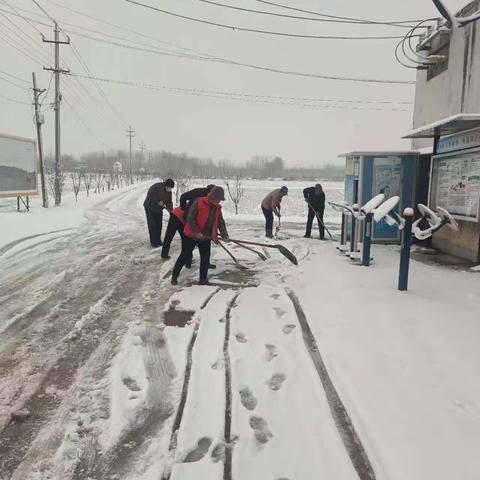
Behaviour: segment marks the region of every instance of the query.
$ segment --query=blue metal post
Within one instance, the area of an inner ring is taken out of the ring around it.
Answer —
[[[372,213],[368,213],[365,218],[364,226],[363,247],[362,266],[370,266],[371,242],[372,235],[373,215]]]
[[[398,291],[408,291],[409,268],[411,246],[412,240],[412,226],[414,213],[412,208],[408,208],[404,210],[405,225],[402,234],[401,253],[399,274]]]
[[[351,218],[351,222],[350,243],[350,249],[349,253],[351,253],[355,252],[356,246],[356,219],[354,215],[352,215]],[[354,204],[353,208],[355,211],[358,210],[358,206]]]

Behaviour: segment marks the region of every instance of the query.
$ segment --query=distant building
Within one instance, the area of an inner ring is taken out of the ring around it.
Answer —
[[[413,125],[413,130],[404,138],[412,138],[412,149],[431,153],[422,156],[418,172],[417,184],[424,186],[418,191],[423,192],[424,200],[433,208],[440,206],[452,213],[459,224],[460,229],[458,233],[446,228],[438,232],[433,239],[433,246],[442,251],[475,262],[480,262],[480,20],[452,31],[439,26],[431,30],[420,40],[419,55],[426,56],[435,55],[436,63],[424,70],[418,70]],[[480,0],[474,0],[459,12],[459,16],[468,16],[480,10]]]
[[[121,174],[123,169],[122,164],[120,161],[116,161],[113,165],[113,173],[116,174]]]

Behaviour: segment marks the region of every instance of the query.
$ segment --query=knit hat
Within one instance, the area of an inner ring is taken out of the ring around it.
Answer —
[[[210,192],[215,186],[214,184],[210,184],[208,185],[207,185],[206,189],[207,189],[209,193],[210,193]]]
[[[173,189],[175,185],[175,184],[173,180],[169,178],[165,182],[165,186],[168,187],[169,187]]]
[[[224,190],[222,187],[218,186],[214,186],[210,192],[208,196],[209,198],[214,199],[218,201],[224,201],[225,199]]]
[[[280,190],[283,195],[288,195],[288,187],[284,186],[282,186]]]

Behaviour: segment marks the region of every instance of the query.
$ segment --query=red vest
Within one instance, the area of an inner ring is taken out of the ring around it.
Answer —
[[[174,215],[184,226],[185,224],[185,212],[180,208],[182,207],[177,207],[171,211],[171,215]]]
[[[201,232],[205,234],[203,231],[208,219],[210,211],[213,205],[209,201],[208,197],[202,197],[197,200],[198,204],[198,211],[197,215],[196,220]],[[221,205],[215,205],[215,215],[213,227],[211,232],[206,232],[206,236],[211,239],[216,243],[218,243],[218,226],[221,209]],[[186,223],[184,231],[185,235],[191,238],[195,238],[195,234],[188,223]]]

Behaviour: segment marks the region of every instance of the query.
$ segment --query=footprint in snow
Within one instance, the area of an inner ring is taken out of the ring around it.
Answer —
[[[211,368],[214,370],[220,370],[224,368],[225,364],[225,362],[223,358],[219,358],[216,362],[212,364]]]
[[[123,383],[130,391],[137,392],[141,390],[141,388],[140,388],[135,380],[129,377],[125,377],[127,378],[122,378],[122,381]]]
[[[248,340],[243,332],[239,332],[235,334],[235,339],[236,337],[237,342],[242,343],[247,343]]]
[[[292,324],[287,324],[289,325],[285,325],[282,330],[285,334],[290,334],[296,327],[296,325]]]
[[[282,373],[275,373],[271,378],[271,379],[266,382],[270,389],[274,391],[279,391],[282,386],[282,385],[286,379],[286,375]]]
[[[249,421],[250,427],[254,430],[254,434],[257,441],[261,444],[266,444],[271,439],[273,435],[270,430],[267,423],[263,418],[256,416],[252,416]]]
[[[267,344],[265,345],[266,351],[266,359],[269,363],[271,361],[278,356],[278,347],[272,344]]]
[[[278,307],[274,307],[273,310],[275,311],[277,318],[280,318],[285,315],[286,312],[280,308]]]
[[[247,410],[252,411],[257,407],[258,401],[257,399],[250,388],[246,387],[243,387],[239,392],[242,404]]]
[[[211,439],[207,437],[203,437],[197,442],[197,447],[188,453],[184,458],[183,463],[192,463],[200,461],[207,453],[212,443]]]

